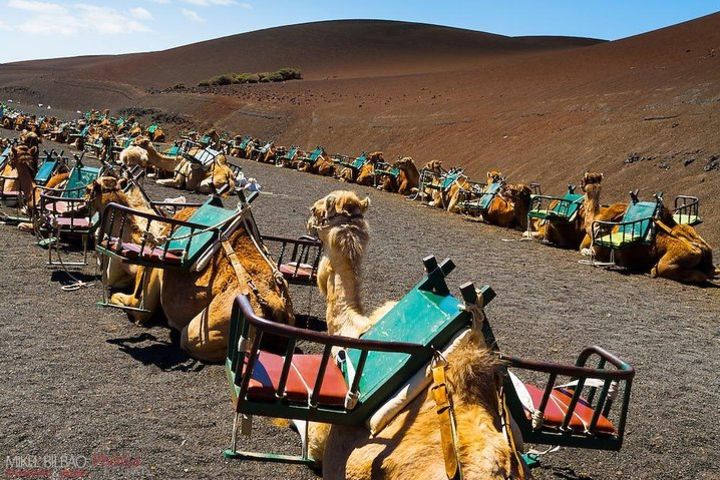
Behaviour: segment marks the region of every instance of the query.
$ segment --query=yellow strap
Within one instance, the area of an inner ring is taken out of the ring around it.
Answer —
[[[432,368],[434,384],[432,388],[433,397],[436,404],[436,411],[439,417],[441,438],[441,444],[447,478],[451,480],[459,480],[463,478],[457,450],[456,428],[452,403],[452,400],[446,386],[445,371],[447,364],[443,364]]]
[[[517,467],[518,480],[525,480],[525,465],[517,446],[512,429],[512,419],[506,404],[502,381],[501,379],[497,379],[496,391],[499,411],[504,427],[504,432],[508,441],[508,444],[516,461]]]
[[[235,251],[229,241],[226,239],[221,241],[221,243],[225,253],[233,268],[237,277],[240,288],[243,295],[249,295],[249,286],[251,279],[250,275],[240,262]]]

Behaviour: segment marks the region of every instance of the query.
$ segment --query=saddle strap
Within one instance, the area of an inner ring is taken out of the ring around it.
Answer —
[[[237,257],[237,254],[228,240],[222,240],[221,242],[224,252],[231,264],[235,273],[243,295],[249,295],[249,288],[252,288],[259,300],[260,298],[258,290],[255,287],[249,274]],[[245,286],[242,285],[244,281]]]
[[[498,407],[502,425],[503,431],[507,440],[517,467],[517,480],[526,480],[525,469],[525,463],[522,458],[520,451],[518,450],[517,443],[512,430],[512,419],[505,398],[505,392],[502,380],[499,376],[496,380],[496,387]]]
[[[432,392],[440,425],[441,444],[445,466],[446,475],[449,480],[460,480],[463,478],[457,449],[457,436],[455,420],[451,397],[446,385],[445,372],[447,365],[443,364],[432,368],[434,384],[432,388]]]
[[[225,239],[221,241],[224,252],[231,264],[238,280],[238,283],[241,289],[241,294],[248,295],[250,290],[252,291],[259,305],[268,312],[271,311],[271,307],[262,296],[259,290],[253,281],[252,277],[239,260],[237,254],[234,250],[229,240]]]

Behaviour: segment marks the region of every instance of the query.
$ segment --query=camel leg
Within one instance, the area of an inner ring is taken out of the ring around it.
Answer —
[[[229,289],[214,298],[211,304],[192,319],[188,325],[181,330],[181,348],[194,358],[202,361],[213,362],[220,362],[226,357],[229,331],[230,317],[233,302],[237,294],[237,290]]]
[[[685,252],[685,256],[679,257],[674,255],[666,254],[662,257],[656,266],[652,268],[651,273],[652,277],[662,277],[685,283],[702,283],[709,280],[707,275],[696,268],[701,258],[701,253],[699,249],[695,249]]]
[[[170,187],[180,189],[183,187],[183,179],[182,175],[177,174],[173,178],[167,179],[160,179],[156,180],[156,184]]]
[[[138,267],[134,292],[130,294],[116,293],[111,296],[109,303],[134,308],[143,308],[150,312],[132,311],[128,311],[129,317],[136,323],[143,324],[149,321],[158,307],[160,302],[160,291],[161,287],[160,274],[160,269],[149,269],[146,267]]]

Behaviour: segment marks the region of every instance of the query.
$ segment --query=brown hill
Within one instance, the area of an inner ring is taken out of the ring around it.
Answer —
[[[14,88],[18,98],[54,103],[69,108],[136,106],[195,117],[203,126],[212,124],[233,132],[246,132],[304,146],[323,144],[330,150],[351,153],[367,149],[382,149],[391,157],[408,153],[421,163],[439,157],[448,165],[461,164],[476,178],[489,168],[500,168],[514,181],[541,181],[546,192],[560,192],[568,182],[575,183],[587,169],[606,173],[605,202],[624,200],[630,188],[641,188],[645,197],[656,191],[697,194],[704,200],[708,222],[700,230],[716,243],[720,240],[720,168],[711,169],[720,154],[718,103],[720,99],[720,15],[716,14],[653,32],[613,42],[563,38],[507,37],[451,28],[395,22],[359,21],[325,22],[258,31],[155,53],[28,62],[0,66],[0,88]],[[210,90],[149,93],[147,87],[166,87],[181,82],[188,85],[223,72],[271,70],[285,65],[302,67],[306,79],[287,83],[221,87]]]

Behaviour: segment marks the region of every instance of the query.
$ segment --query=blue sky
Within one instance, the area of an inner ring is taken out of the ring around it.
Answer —
[[[332,19],[373,18],[433,23],[509,35],[567,35],[614,39],[625,37],[681,22],[720,10],[720,1],[694,0],[571,0],[555,1],[519,0],[514,1],[456,0],[436,1],[410,0],[143,0],[0,0],[0,34],[5,40],[0,43],[0,62],[76,55],[122,53],[163,49],[227,35],[282,25]]]

